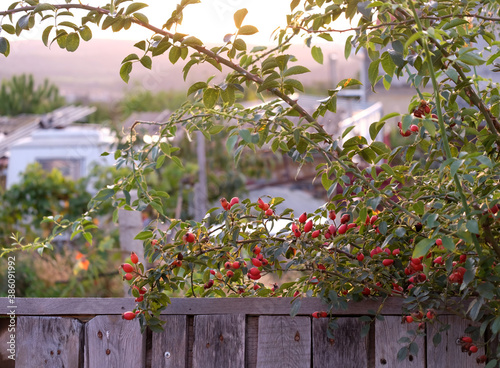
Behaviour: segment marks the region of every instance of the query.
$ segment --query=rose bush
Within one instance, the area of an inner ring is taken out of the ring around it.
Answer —
[[[137,313],[142,326],[160,329],[159,312],[169,304],[169,292],[184,288],[190,296],[293,296],[292,315],[298,310],[302,296],[320,296],[330,308],[347,308],[347,302],[372,298],[403,297],[408,321],[434,322],[443,308],[450,308],[478,325],[467,330],[476,345],[461,340],[467,353],[477,352],[477,345],[496,339],[500,330],[499,291],[500,276],[499,171],[500,96],[498,84],[478,71],[497,72],[499,3],[487,1],[421,1],[291,0],[287,23],[275,33],[276,48],[247,48],[245,37],[259,31],[245,22],[246,8],[234,13],[234,30],[229,30],[222,46],[207,48],[199,37],[175,33],[175,25],[182,21],[184,8],[195,5],[199,0],[182,0],[163,26],[150,24],[145,14],[148,4],[118,0],[95,7],[68,0],[63,4],[50,4],[29,0],[15,2],[1,13],[3,31],[14,36],[30,30],[36,22],[47,23],[42,39],[46,46],[54,42],[71,52],[92,37],[91,27],[111,28],[115,33],[134,24],[150,30],[152,37],[134,44],[138,51],[125,57],[119,73],[126,82],[134,66],[150,68],[155,59],[167,54],[172,64],[185,59],[184,76],[197,64],[209,63],[224,74],[224,82],[200,81],[189,87],[188,95],[195,95],[195,102],[187,102],[159,127],[161,137],[171,138],[182,128],[190,135],[199,130],[208,138],[224,130],[229,134],[226,145],[237,161],[248,152],[265,149],[288,156],[301,166],[314,164],[329,201],[313,213],[296,214],[289,210],[279,213],[275,210],[282,198],[221,200],[221,207],[208,211],[215,215],[214,226],[207,218],[200,222],[169,219],[172,235],[156,228],[145,230],[136,236],[144,241],[146,254],[156,267],[146,271],[138,262],[126,274],[134,286],[132,293],[137,299]],[[406,115],[390,114],[370,126],[370,137],[357,136],[346,139],[351,127],[338,137],[328,134],[319,122],[327,111],[335,112],[338,91],[361,83],[354,79],[343,80],[331,90],[313,114],[309,114],[291,94],[304,88],[296,76],[308,72],[288,51],[292,39],[303,37],[316,62],[324,61],[318,38],[332,42],[335,34],[349,31],[344,54],[365,49],[371,61],[367,75],[373,88],[380,82],[389,89],[394,78],[406,78],[416,91]],[[89,210],[78,222],[57,219],[52,236],[66,230],[87,235],[92,216],[102,202],[111,200],[115,207],[138,211],[150,206],[163,216],[163,201],[168,193],[150,190],[144,176],[170,159],[182,167],[179,151],[166,139],[137,148],[133,145],[115,152],[117,166],[131,166],[131,174],[112,182],[91,200]],[[405,144],[394,148],[373,140],[388,121],[397,117],[400,123],[394,125],[405,139]],[[276,98],[257,107],[245,108],[236,102],[242,92],[255,85],[257,93]],[[300,270],[298,280],[270,286],[259,281],[267,273],[281,274]],[[342,16],[355,25],[348,29],[335,28],[335,20]],[[497,365],[500,353],[490,349],[488,367]],[[400,352],[402,358],[415,350],[410,338]],[[8,37],[0,37],[0,52],[9,55]],[[283,229],[273,232],[273,226],[279,218],[289,222]],[[138,190],[138,200],[131,201],[129,192]],[[32,247],[48,246],[51,238]]]

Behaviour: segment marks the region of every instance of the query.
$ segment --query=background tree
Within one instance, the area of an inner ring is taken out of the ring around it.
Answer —
[[[2,80],[0,88],[0,115],[14,116],[21,114],[38,114],[50,112],[59,107],[65,105],[65,99],[59,93],[59,88],[45,79],[41,85],[36,85],[32,75],[23,74],[18,76],[14,76],[9,80]]]

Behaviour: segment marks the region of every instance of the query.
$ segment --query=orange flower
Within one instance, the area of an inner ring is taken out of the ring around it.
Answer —
[[[80,260],[80,259],[84,258],[84,255],[80,252],[78,251],[76,254],[75,258],[76,260]]]

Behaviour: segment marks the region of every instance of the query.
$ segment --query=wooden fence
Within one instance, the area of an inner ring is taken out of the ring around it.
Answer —
[[[480,353],[469,356],[462,352],[456,340],[463,335],[467,322],[446,313],[439,314],[440,321],[451,324],[450,329],[442,333],[442,342],[436,348],[432,342],[433,333],[415,339],[420,349],[417,356],[410,355],[405,361],[397,361],[397,352],[403,346],[396,341],[407,334],[407,329],[416,329],[417,323],[401,324],[401,301],[395,298],[385,303],[382,310],[383,320],[375,320],[367,337],[361,337],[362,322],[358,318],[380,307],[375,300],[351,304],[348,310],[337,312],[339,328],[335,332],[335,339],[329,339],[326,333],[328,318],[316,319],[311,317],[312,312],[326,309],[317,298],[304,299],[297,317],[290,317],[290,298],[175,299],[161,317],[166,321],[164,333],[146,333],[141,335],[138,321],[123,321],[120,314],[135,307],[132,298],[103,299],[93,298],[39,298],[16,298],[15,367],[112,368],[116,367],[149,368],[241,368],[245,367],[338,368],[390,367],[439,368],[479,367],[474,359]],[[7,359],[9,318],[0,318],[0,368],[14,367],[14,361]],[[6,317],[13,307],[7,298],[0,298],[0,317]]]

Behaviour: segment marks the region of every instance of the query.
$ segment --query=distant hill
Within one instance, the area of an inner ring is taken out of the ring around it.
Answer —
[[[48,50],[41,41],[33,40],[16,41],[11,43],[11,54],[8,58],[0,57],[0,79],[23,73],[33,73],[38,81],[48,78],[59,86],[62,92],[70,101],[81,97],[96,100],[106,101],[120,98],[127,88],[142,88],[150,90],[183,90],[196,81],[203,80],[212,75],[220,75],[219,71],[209,64],[193,67],[187,81],[183,81],[181,72],[185,62],[178,62],[175,66],[170,63],[166,54],[154,59],[152,71],[139,66],[135,67],[128,85],[123,82],[119,76],[120,63],[129,53],[141,51],[133,47],[134,41],[94,40],[83,44],[74,54],[61,49],[55,44]],[[324,45],[325,60],[324,65],[317,64],[310,55],[310,49],[301,45],[294,45],[290,50],[291,54],[297,56],[301,63],[310,69],[311,73],[298,76],[305,86],[318,83],[322,86],[333,84],[329,58],[330,53],[337,55],[337,80],[358,75],[360,63],[358,57],[348,63],[344,60],[342,47],[336,50],[332,45]]]

